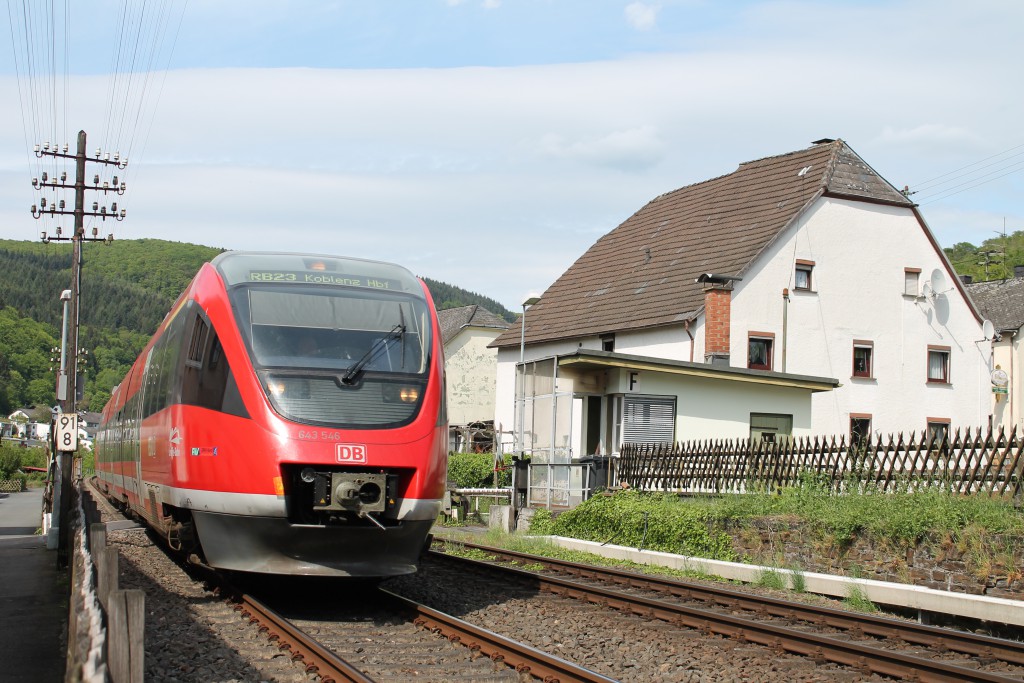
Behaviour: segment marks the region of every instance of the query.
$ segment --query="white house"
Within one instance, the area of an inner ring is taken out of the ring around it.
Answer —
[[[440,310],[438,314],[445,352],[445,366],[449,423],[455,438],[451,446],[452,450],[461,450],[469,448],[466,428],[477,423],[488,422],[494,418],[497,351],[489,346],[510,325],[504,319],[476,305]]]
[[[807,149],[744,163],[735,172],[658,196],[598,241],[561,276],[525,314],[525,347],[521,352],[519,323],[498,338],[497,420],[521,425],[520,449],[530,450],[528,432],[539,432],[532,419],[547,408],[528,405],[538,395],[530,364],[552,357],[560,368],[570,354],[600,351],[659,362],[702,366],[717,383],[730,381],[711,370],[763,372],[763,389],[797,382],[813,389],[809,424],[796,407],[769,393],[728,392],[715,396],[695,386],[642,388],[640,395],[612,379],[592,391],[601,403],[586,404],[587,419],[574,421],[566,442],[570,459],[592,445],[589,429],[600,436],[602,453],[614,455],[623,440],[657,438],[665,430],[676,441],[761,434],[863,435],[985,425],[990,415],[989,380],[990,345],[983,337],[983,322],[914,204],[872,169],[842,140],[819,140]],[[643,426],[644,416],[660,414],[655,434]],[[620,374],[641,361],[611,359]],[[566,411],[553,411],[556,432],[564,428]],[[839,388],[825,392],[829,378],[838,378]]]
[[[967,290],[984,316],[992,321],[996,335],[993,341],[993,371],[990,377],[991,383],[993,426],[1008,431],[1015,426],[1019,431],[1024,429],[1024,374],[1024,287],[1024,267],[1016,266],[1014,278],[967,284]]]

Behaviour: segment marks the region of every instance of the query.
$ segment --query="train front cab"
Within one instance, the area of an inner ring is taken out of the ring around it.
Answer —
[[[238,390],[252,420],[244,437],[248,465],[244,469],[219,467],[210,480],[233,481],[220,496],[194,495],[188,502],[207,562],[219,568],[254,572],[354,576],[388,576],[412,572],[440,509],[446,470],[447,429],[443,389],[443,358],[433,306],[421,282],[398,266],[351,260],[292,257],[226,253],[213,262],[229,293],[232,315],[208,306],[211,324],[220,330],[225,355],[240,367],[234,369]],[[214,423],[194,421],[184,436],[193,450],[217,438]],[[272,468],[273,492],[262,493]],[[271,278],[292,275],[296,280],[282,282]]]

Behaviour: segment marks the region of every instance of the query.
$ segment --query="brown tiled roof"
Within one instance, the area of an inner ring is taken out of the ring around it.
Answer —
[[[742,276],[761,252],[800,214],[810,201],[822,195],[911,207],[915,205],[879,175],[841,140],[823,140],[804,150],[743,163],[733,173],[682,188],[657,197],[609,233],[603,236],[545,291],[539,302],[527,311],[525,341],[532,343],[666,325],[693,319],[703,308],[703,290],[694,278],[703,273]],[[518,321],[491,345],[508,347],[521,341]]]
[[[1010,279],[973,283],[965,286],[983,316],[991,320],[997,332],[1009,330],[1016,330],[1024,326],[1024,278],[1008,278]]]
[[[461,307],[441,310],[437,312],[442,334],[442,340],[445,345],[457,335],[460,330],[467,326],[500,329],[505,330],[511,325],[506,320],[477,305],[470,305]]]

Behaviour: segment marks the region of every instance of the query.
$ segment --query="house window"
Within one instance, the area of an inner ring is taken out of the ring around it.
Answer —
[[[927,417],[927,431],[926,438],[935,446],[940,445],[944,439],[948,438],[950,420],[947,418]]]
[[[603,351],[610,352],[614,352],[615,348],[615,334],[607,334],[601,336],[601,347]]]
[[[930,346],[928,348],[928,357],[927,380],[930,383],[949,383],[949,363],[950,347],[942,346]]]
[[[795,269],[794,289],[799,290],[808,291],[812,290],[812,272],[815,264],[813,261],[801,260],[797,259]]]
[[[675,397],[653,396],[628,396],[624,398],[623,413],[623,441],[631,443],[673,443],[675,439],[675,425],[676,403]]]
[[[748,335],[748,368],[752,369],[767,370],[772,370],[773,362],[773,350],[774,334],[768,333],[753,332]]]
[[[870,438],[871,432],[871,414],[864,414],[850,413],[850,442],[851,446],[860,446]]]
[[[853,377],[869,378],[873,377],[873,341],[854,340],[853,345]]]
[[[920,294],[919,282],[921,270],[917,268],[905,268],[905,285],[904,295],[916,297]]]
[[[761,442],[774,443],[784,443],[792,438],[792,415],[782,414],[750,413],[750,438],[752,446]]]

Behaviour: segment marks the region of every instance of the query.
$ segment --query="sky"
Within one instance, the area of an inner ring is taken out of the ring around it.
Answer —
[[[1014,0],[775,1],[623,0],[340,0],[335,2],[242,0],[71,3],[18,3],[7,0],[0,28],[0,238],[32,240],[66,221],[33,218],[28,207],[56,193],[33,190],[31,179],[74,167],[32,154],[36,143],[74,143],[78,130],[86,130],[89,148],[128,156],[127,168],[102,167],[104,180],[115,173],[128,185],[124,196],[88,197],[127,210],[126,220],[87,223],[120,239],[157,238],[234,249],[328,253],[401,263],[415,273],[484,294],[516,312],[527,297],[541,293],[600,237],[661,193],[734,171],[742,162],[805,148],[819,138],[842,138],[893,186],[910,188],[940,246],[982,241],[1024,229],[1024,92],[1018,34],[1024,25],[1024,3]]]

